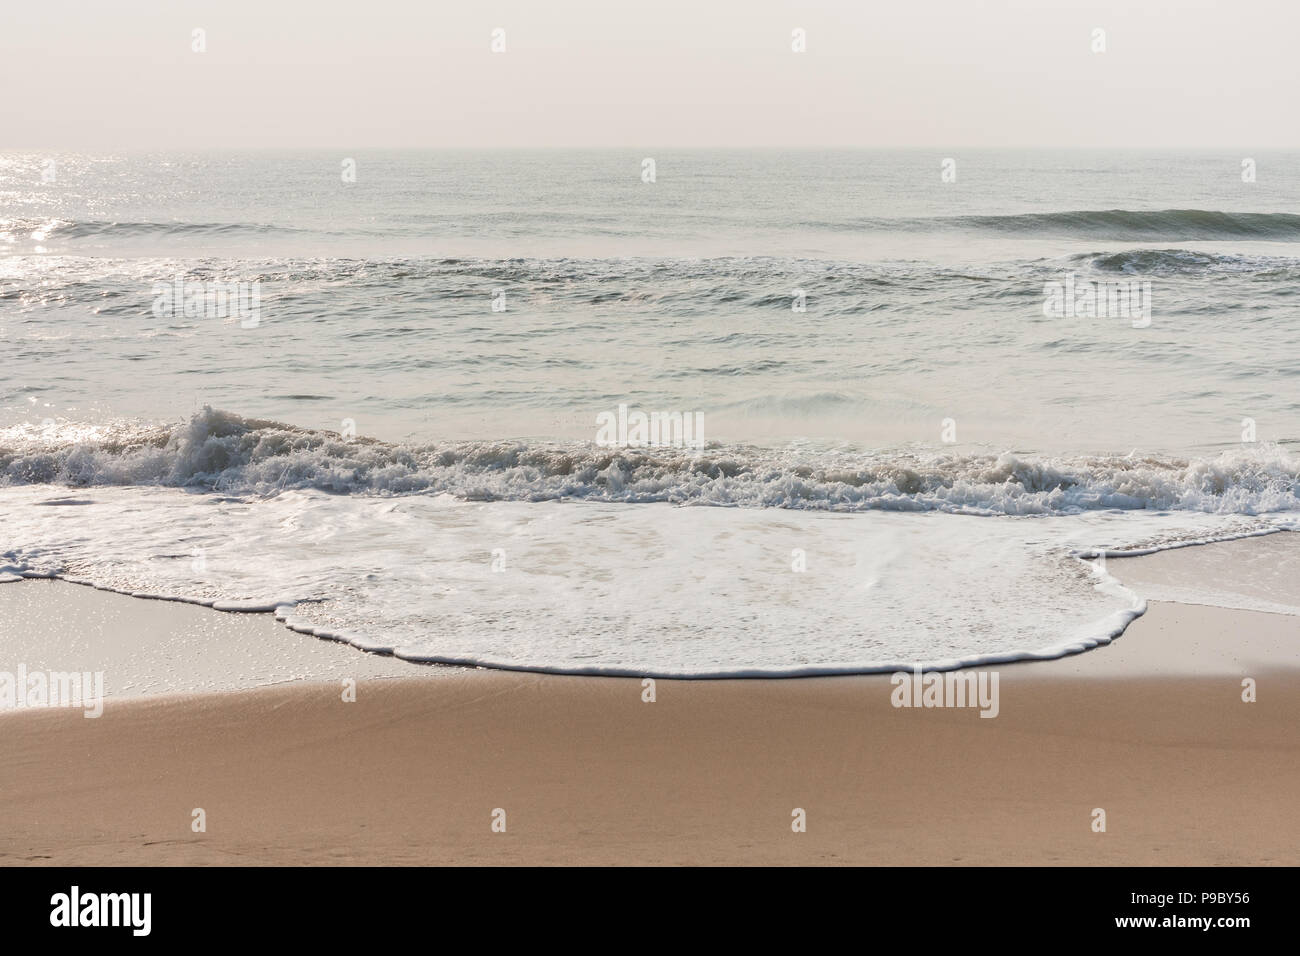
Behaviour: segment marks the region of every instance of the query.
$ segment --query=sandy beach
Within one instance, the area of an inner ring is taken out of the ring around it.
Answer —
[[[282,684],[212,693],[160,693],[110,697],[100,720],[66,708],[0,713],[0,864],[967,864],[1300,864],[1294,794],[1300,790],[1300,617],[1157,602],[1115,644],[1066,659],[1001,666],[997,718],[981,719],[978,708],[894,708],[888,675],[815,679],[657,682],[649,703],[640,681],[415,666],[288,633],[264,615],[228,615],[202,608],[137,600],[60,582],[32,581],[0,587],[0,609],[11,641],[46,622],[66,632],[81,620],[88,646],[97,643],[95,609],[120,638],[131,635],[137,657],[181,627],[247,629],[248,648],[268,639],[306,675]],[[1260,548],[1256,540],[1126,560],[1149,580],[1214,548]],[[347,676],[359,678],[355,703],[342,700]],[[1242,701],[1244,677],[1256,681],[1257,701]],[[1290,549],[1292,535],[1278,535],[1265,546]],[[795,809],[805,812],[806,833],[792,830]],[[1106,832],[1092,829],[1097,808],[1106,811]],[[206,832],[191,829],[197,808],[205,812]]]
[[[1300,862],[1300,164],[1294,43],[1300,5],[1270,0],[1244,14],[1219,4],[927,3],[601,3],[185,4],[14,4],[0,37],[5,114],[0,146],[0,883],[0,925],[98,943],[110,933],[171,939],[381,941],[413,895],[405,867],[881,867],[875,886],[812,896],[824,914],[847,912],[925,945],[1155,931],[1286,930],[1282,881]],[[482,914],[439,890],[437,916]],[[627,925],[627,909],[595,901],[584,911]],[[507,902],[515,927],[541,922]]]

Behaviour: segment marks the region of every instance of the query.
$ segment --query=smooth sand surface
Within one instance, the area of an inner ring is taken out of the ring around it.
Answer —
[[[1063,661],[1000,666],[999,716],[981,719],[977,709],[895,709],[888,676],[762,681],[658,681],[655,703],[643,702],[640,681],[412,667],[413,679],[362,682],[355,703],[343,702],[339,683],[299,683],[242,692],[110,700],[99,720],[63,708],[0,713],[0,864],[441,863],[1300,864],[1300,670],[1269,660],[1300,640],[1300,619],[1281,615],[1158,604],[1113,645]],[[1257,680],[1258,702],[1242,702],[1242,673]],[[807,833],[791,832],[793,809],[806,810]],[[1094,807],[1106,810],[1106,833],[1092,832]],[[206,833],[191,831],[194,808],[206,811]],[[492,832],[493,810],[505,810],[506,833]]]
[[[102,671],[107,698],[247,689],[307,680],[378,679],[411,676],[412,665],[394,658],[359,652],[350,646],[290,631],[269,613],[222,613],[199,605],[159,600],[147,600],[56,580],[36,579],[0,585],[0,670],[14,670],[13,662],[23,662],[29,670]]]
[[[1148,599],[1168,601],[1208,603],[1223,607],[1300,614],[1300,534],[1285,532],[1220,542],[1212,545],[1177,548],[1135,558],[1110,559],[1107,569],[1130,588]]]

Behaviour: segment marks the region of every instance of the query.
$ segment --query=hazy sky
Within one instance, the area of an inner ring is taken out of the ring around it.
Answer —
[[[1300,145],[1300,73],[1294,48],[1300,16],[1297,0],[1129,0],[1085,3],[1066,0],[645,0],[110,0],[4,0],[0,20],[0,147],[170,147],[251,146],[358,148],[390,146],[1206,146],[1247,150]],[[807,53],[791,52],[791,30],[806,29]],[[506,52],[491,53],[492,30],[506,30]],[[193,29],[206,30],[206,53],[191,52]],[[1105,29],[1106,53],[1092,53],[1093,28]]]

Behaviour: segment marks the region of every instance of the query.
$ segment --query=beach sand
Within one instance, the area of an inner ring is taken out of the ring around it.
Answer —
[[[226,644],[225,672],[195,680],[219,687],[269,640],[294,680],[251,689],[111,697],[98,720],[68,708],[0,712],[0,864],[953,864],[1300,864],[1300,616],[1157,602],[1113,645],[1062,660],[998,666],[999,715],[983,719],[976,708],[894,708],[888,675],[817,679],[656,682],[654,703],[644,702],[641,681],[417,666],[290,634],[265,615],[226,615],[202,608],[132,599],[60,582],[33,581],[0,586],[3,659],[42,627],[88,639],[80,644],[89,661],[106,625],[118,635],[104,665],[144,660],[183,628],[190,649],[201,645],[203,627],[240,629]],[[1123,561],[1158,577],[1173,563],[1205,560],[1190,550]],[[1242,702],[1242,678],[1257,681],[1257,702]],[[347,676],[359,678],[355,703],[342,700]],[[1278,535],[1267,547],[1295,549],[1298,536]],[[806,832],[792,832],[794,809],[806,811]],[[192,831],[194,809],[205,811],[206,832]],[[1093,832],[1096,808],[1106,811],[1106,832]],[[505,833],[492,829],[497,809],[504,811]],[[1258,541],[1210,547],[1258,548]]]

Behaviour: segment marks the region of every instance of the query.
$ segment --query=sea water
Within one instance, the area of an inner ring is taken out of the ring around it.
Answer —
[[[1146,604],[1122,583],[1122,563],[1096,556],[1292,528],[1300,505],[1300,364],[1300,155],[1260,155],[1257,180],[1243,182],[1239,157],[1209,153],[974,152],[961,154],[952,179],[937,152],[679,151],[657,153],[652,183],[638,153],[610,151],[360,152],[349,178],[339,156],[327,153],[59,154],[51,182],[46,155],[0,155],[0,577],[52,574],[132,593],[274,612],[292,627],[417,659],[576,672],[703,675],[831,673],[1056,656],[1112,640]],[[629,412],[699,423],[696,442],[647,441],[599,426]]]

